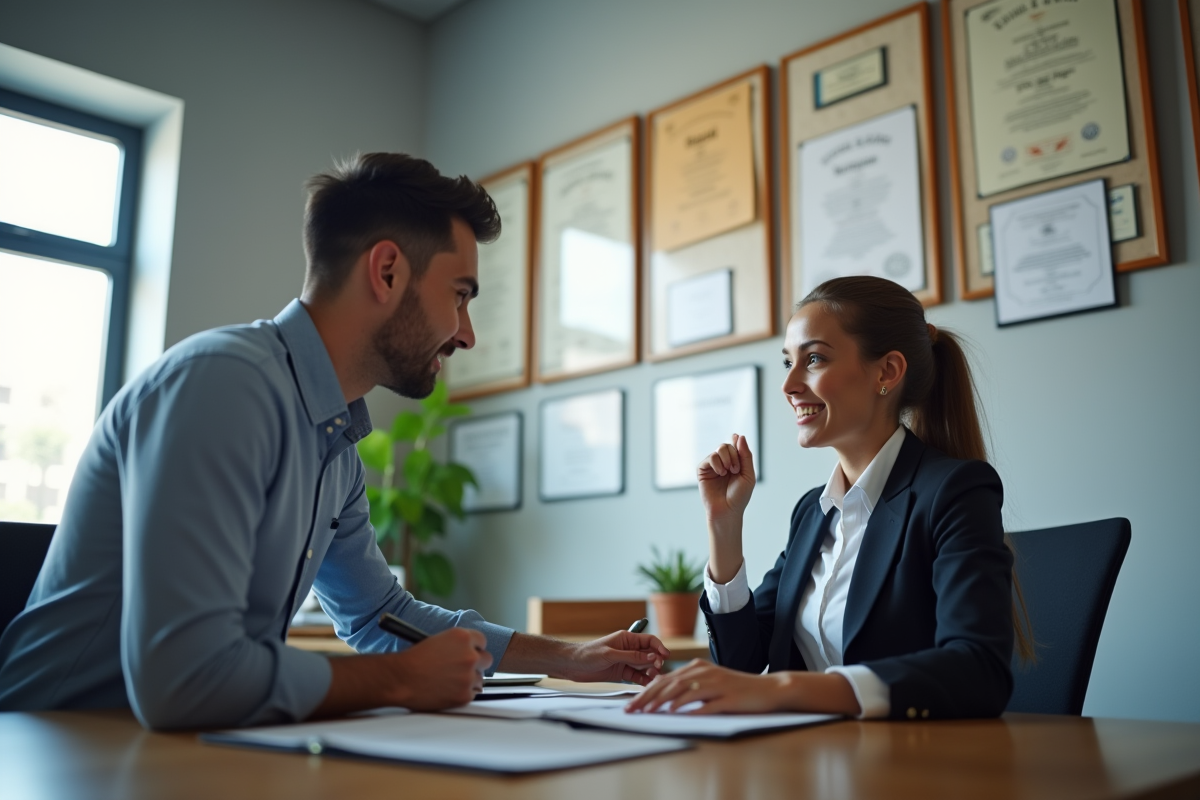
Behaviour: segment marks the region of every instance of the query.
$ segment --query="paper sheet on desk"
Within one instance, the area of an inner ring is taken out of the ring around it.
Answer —
[[[631,697],[643,689],[639,686],[631,686],[627,689],[603,692],[591,692],[583,691],[573,692],[538,686],[510,686],[506,685],[492,686],[485,685],[481,693],[475,697],[480,700],[488,700],[493,698],[544,697]]]
[[[573,729],[561,723],[538,720],[499,720],[465,716],[397,713],[336,721],[217,732],[200,736],[206,742],[307,752],[359,756],[446,767],[502,773],[521,773],[562,769],[675,751],[690,747],[686,741]]]
[[[698,716],[682,713],[665,712],[628,714],[620,707],[605,706],[552,712],[546,717],[581,725],[637,733],[686,737],[727,739],[743,735],[812,725],[840,719],[839,715],[782,713],[764,714],[723,714]]]
[[[458,708],[450,709],[445,713],[513,719],[534,719],[546,716],[555,712],[570,711],[609,706],[617,708],[623,708],[629,697],[564,695],[554,696],[534,696],[519,698],[477,701]]]

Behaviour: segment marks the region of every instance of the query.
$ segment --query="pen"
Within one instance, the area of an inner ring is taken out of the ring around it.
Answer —
[[[640,633],[644,631],[648,625],[648,618],[641,618],[633,623],[629,628],[628,631],[634,633]]]
[[[384,612],[380,617],[378,624],[380,628],[389,633],[415,644],[428,638],[428,634],[415,626],[392,614]]]

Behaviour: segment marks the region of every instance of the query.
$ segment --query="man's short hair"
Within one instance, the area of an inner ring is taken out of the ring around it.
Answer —
[[[453,250],[452,219],[458,217],[471,227],[477,242],[492,242],[500,235],[501,221],[494,203],[484,188],[464,176],[454,179],[441,175],[429,161],[398,153],[367,153],[336,163],[331,171],[314,176],[305,184],[309,194],[304,219],[304,240],[307,259],[306,288],[326,298],[341,290],[359,256],[381,240],[393,240],[409,262],[413,279],[419,279],[436,253]]]

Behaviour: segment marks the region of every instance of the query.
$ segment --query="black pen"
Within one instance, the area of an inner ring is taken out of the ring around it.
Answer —
[[[633,623],[629,628],[628,631],[634,633],[640,633],[645,630],[648,625],[648,618],[641,618]]]
[[[415,644],[428,638],[428,634],[410,623],[390,613],[385,612],[379,617],[378,626],[385,631]]]

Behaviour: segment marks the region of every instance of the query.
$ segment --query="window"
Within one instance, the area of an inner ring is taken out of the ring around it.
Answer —
[[[100,409],[119,388],[124,350],[141,133],[138,129],[0,89],[0,518],[57,523],[74,469]]]

